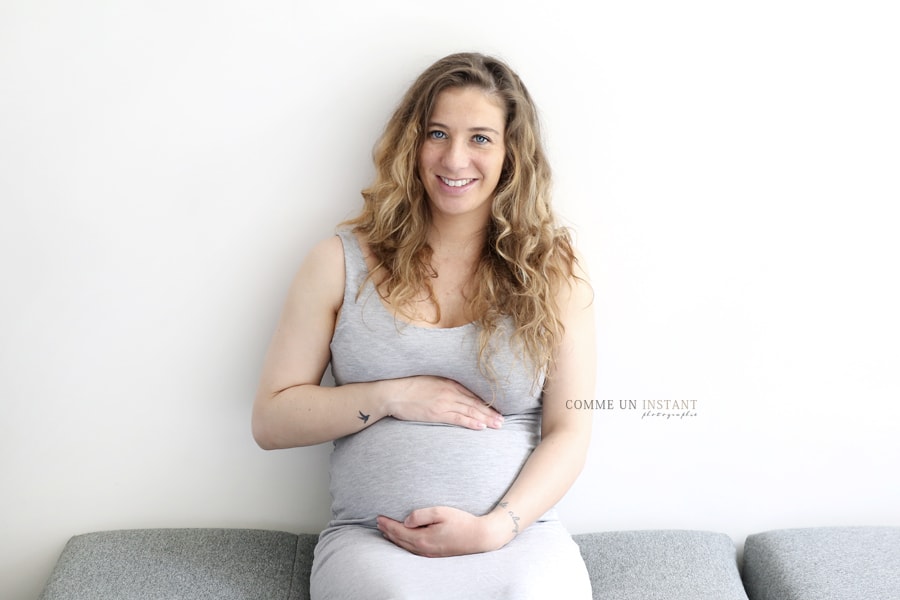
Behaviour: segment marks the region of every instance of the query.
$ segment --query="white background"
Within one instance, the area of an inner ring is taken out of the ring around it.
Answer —
[[[595,437],[586,471],[561,507],[571,531],[688,527],[729,533],[739,546],[748,533],[780,527],[855,524],[900,525],[898,408],[900,132],[900,20],[895,2],[867,0],[523,2],[332,2],[4,0],[0,4],[0,522],[0,598],[36,598],[68,537],[100,529],[155,527],[253,527],[315,533],[328,520],[327,446],[267,453],[256,447],[249,432],[250,409],[262,358],[292,275],[309,248],[360,207],[359,190],[371,179],[370,149],[401,92],[422,69],[448,52],[474,49],[500,55],[521,73],[541,108],[555,172],[557,210],[575,228],[596,287],[600,351],[597,399],[614,400],[615,410],[595,411]],[[696,416],[667,420],[617,408],[624,399],[695,399]]]

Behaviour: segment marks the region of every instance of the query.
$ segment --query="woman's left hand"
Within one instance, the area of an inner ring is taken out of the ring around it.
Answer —
[[[444,557],[484,552],[498,549],[510,541],[513,536],[511,527],[503,527],[502,521],[497,519],[495,513],[477,517],[465,511],[449,507],[432,507],[413,511],[402,522],[382,516],[377,517],[378,528],[388,540],[412,553],[427,557]]]

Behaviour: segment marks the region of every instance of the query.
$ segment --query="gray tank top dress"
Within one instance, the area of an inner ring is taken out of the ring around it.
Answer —
[[[478,326],[472,323],[452,328],[427,328],[401,322],[384,306],[371,281],[364,283],[368,270],[359,243],[351,231],[338,232],[344,248],[345,292],[331,344],[331,365],[336,385],[421,375],[446,377],[462,384],[505,415],[501,429],[472,430],[456,426],[384,418],[355,434],[335,440],[330,462],[332,517],[316,546],[311,578],[312,600],[463,599],[537,599],[542,598],[591,599],[590,583],[580,552],[552,508],[499,551],[448,558],[425,558],[410,553],[385,540],[374,524],[379,514],[401,521],[414,509],[448,505],[480,516],[492,510],[510,486],[539,440],[541,414],[540,385],[534,387],[530,371],[509,344],[512,323],[506,322],[493,341],[494,384],[478,367]]]

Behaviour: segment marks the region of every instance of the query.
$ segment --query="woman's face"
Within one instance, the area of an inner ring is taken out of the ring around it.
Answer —
[[[418,154],[418,172],[426,191],[432,212],[443,217],[472,216],[487,221],[490,217],[491,201],[501,175],[506,153],[505,144],[505,109],[497,98],[475,87],[449,88],[439,94],[427,125],[426,136]]]

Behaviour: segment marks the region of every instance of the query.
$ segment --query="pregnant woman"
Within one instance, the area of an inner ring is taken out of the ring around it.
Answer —
[[[376,180],[364,192],[362,213],[312,249],[296,276],[266,359],[253,414],[253,434],[263,449],[287,448],[334,441],[331,463],[332,520],[318,540],[311,579],[312,599],[412,599],[591,598],[590,582],[578,549],[553,509],[581,471],[590,439],[591,413],[566,409],[566,400],[594,397],[595,363],[592,293],[566,230],[556,223],[550,204],[550,172],[541,142],[535,104],[517,75],[501,61],[478,54],[454,54],[430,66],[407,91],[375,149]],[[330,362],[336,387],[319,385]]]

